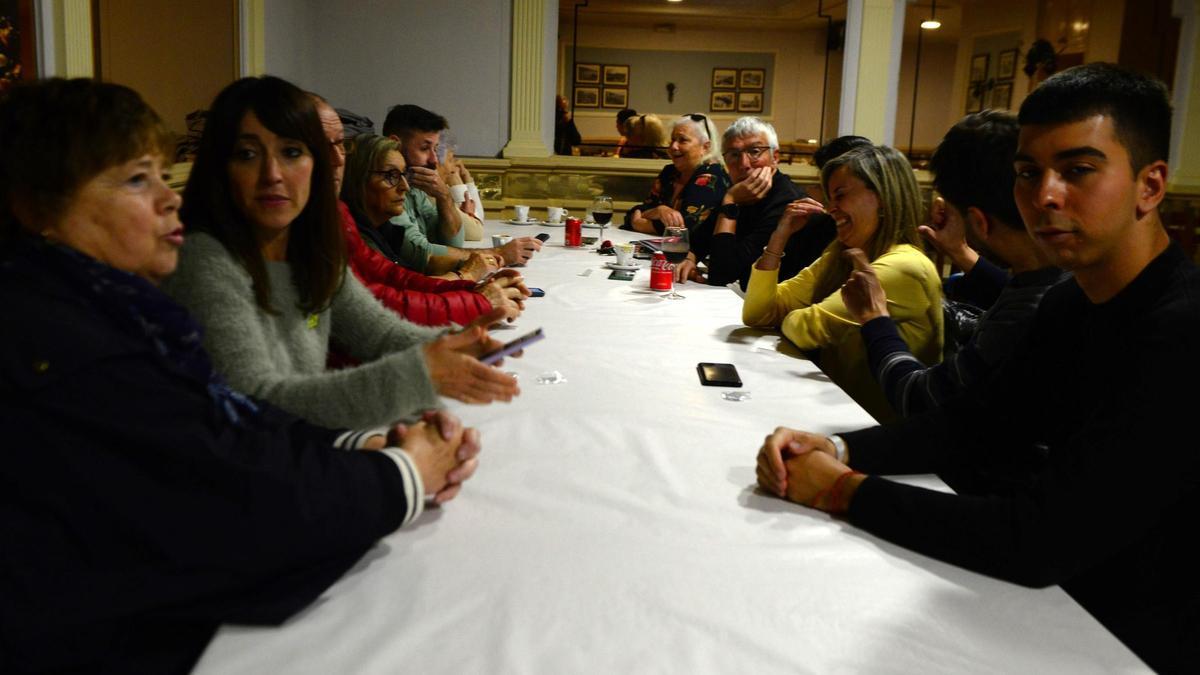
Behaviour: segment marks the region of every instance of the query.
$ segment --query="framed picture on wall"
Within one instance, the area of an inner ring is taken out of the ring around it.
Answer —
[[[730,112],[735,111],[735,107],[736,92],[732,91],[712,91],[710,101],[710,112]]]
[[[575,82],[581,84],[599,84],[601,81],[601,64],[581,63],[575,65]]]
[[[604,87],[603,92],[602,107],[607,108],[615,108],[619,109],[627,107],[628,97],[628,88],[614,88]]]
[[[1000,82],[995,85],[991,92],[989,107],[993,109],[1002,110],[1007,110],[1011,108],[1012,90],[1012,81],[1007,82]]]
[[[1016,66],[1018,55],[1018,49],[1007,50],[1001,51],[998,56],[996,78],[1002,80],[1010,80],[1014,78],[1016,73]]]
[[[968,86],[965,113],[968,114],[982,111],[983,86],[981,82]]]
[[[600,107],[600,87],[576,87],[574,91],[574,103],[575,107],[591,107],[593,108]]]
[[[988,53],[977,54],[972,57],[970,64],[970,73],[969,82],[973,83],[982,82],[987,78],[987,74],[990,56]]]
[[[764,88],[765,74],[765,69],[739,69],[739,88],[743,89],[760,90]]]
[[[738,112],[762,113],[763,109],[763,96],[762,92],[739,92],[737,108]]]
[[[712,89],[736,89],[737,85],[738,70],[734,68],[713,68],[712,81]]]
[[[626,65],[603,65],[603,84],[607,87],[627,87],[629,83],[630,66]]]

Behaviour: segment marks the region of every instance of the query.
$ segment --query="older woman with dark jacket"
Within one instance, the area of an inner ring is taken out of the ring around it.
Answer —
[[[154,112],[129,88],[88,80],[53,80],[17,87],[0,100],[0,295],[7,319],[0,333],[0,422],[7,431],[0,461],[0,524],[4,549],[0,566],[0,672],[175,672],[190,669],[221,622],[279,623],[312,601],[381,537],[420,515],[425,494],[448,500],[475,468],[478,436],[443,413],[432,423],[367,433],[320,428],[234,391],[212,367],[196,321],[156,286],[174,270],[184,235],[178,216],[180,199],[165,182],[170,139]],[[371,447],[381,452],[346,451]]]

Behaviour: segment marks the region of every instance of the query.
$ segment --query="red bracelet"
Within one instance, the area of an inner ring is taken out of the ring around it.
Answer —
[[[840,502],[840,493],[846,478],[853,476],[860,476],[864,474],[853,470],[848,470],[838,476],[830,490],[830,508],[827,510],[831,513],[843,513],[848,510],[848,504],[843,506]]]

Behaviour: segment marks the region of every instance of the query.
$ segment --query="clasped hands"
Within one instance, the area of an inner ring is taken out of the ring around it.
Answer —
[[[836,459],[836,450],[828,437],[778,426],[774,432],[766,437],[757,457],[757,480],[761,489],[782,498],[832,513],[844,513],[858,488],[864,478]]]
[[[425,412],[420,421],[410,424],[398,423],[389,428],[387,435],[370,438],[364,449],[377,450],[386,446],[400,448],[407,453],[419,473],[427,495],[437,504],[442,504],[454,498],[461,489],[462,484],[472,476],[478,466],[478,456],[481,450],[481,438],[477,429],[464,427],[457,417],[443,410]]]

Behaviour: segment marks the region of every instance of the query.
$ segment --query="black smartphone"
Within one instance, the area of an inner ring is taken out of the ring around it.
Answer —
[[[702,385],[712,386],[742,387],[742,382],[734,365],[725,363],[699,363],[697,369]]]
[[[531,297],[545,297],[545,292],[543,289],[535,287],[528,287],[531,293]]]
[[[479,359],[482,363],[491,365],[505,357],[522,349],[527,346],[544,338],[544,334],[543,329],[539,328],[534,331],[509,342],[500,348],[496,350],[480,356]]]
[[[542,242],[547,242],[551,235],[548,233],[539,233],[535,238]]]
[[[613,270],[608,277],[609,280],[632,281],[635,276],[635,272],[626,270]]]

